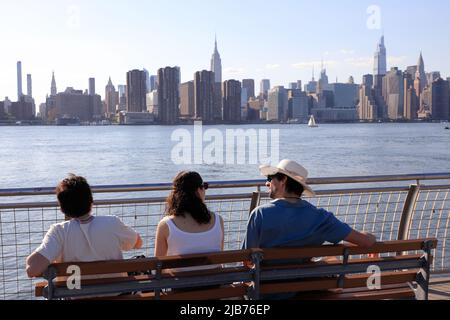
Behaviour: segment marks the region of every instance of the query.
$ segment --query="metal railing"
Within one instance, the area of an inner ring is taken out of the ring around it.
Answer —
[[[315,205],[332,212],[340,219],[356,229],[375,233],[379,240],[415,239],[435,236],[439,241],[438,247],[435,251],[433,273],[450,273],[450,252],[448,232],[450,225],[450,174],[415,175],[329,178],[309,179],[308,184],[322,187],[315,198],[306,199]],[[33,299],[33,281],[28,279],[25,273],[25,258],[38,247],[50,226],[64,220],[54,199],[54,188],[0,189],[0,299]],[[116,215],[141,234],[145,245],[142,250],[127,253],[126,258],[143,254],[147,256],[153,256],[156,226],[164,214],[165,198],[171,189],[171,184],[153,184],[147,185],[96,186],[92,188],[95,194],[108,194],[111,198],[95,196],[94,215]],[[225,224],[225,250],[238,250],[245,235],[249,212],[256,206],[267,203],[270,199],[261,191],[266,181],[255,180],[251,181],[210,182],[211,191],[218,193],[207,198],[209,208],[223,217]],[[402,182],[400,186],[394,184]]]

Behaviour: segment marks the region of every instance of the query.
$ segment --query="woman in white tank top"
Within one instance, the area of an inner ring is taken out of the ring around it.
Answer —
[[[156,257],[185,255],[190,254],[194,254],[211,253],[223,251],[224,243],[224,226],[223,219],[218,215],[210,212],[205,203],[205,193],[208,188],[208,184],[204,183],[200,175],[195,172],[181,172],[174,180],[173,185],[173,189],[167,200],[166,207],[166,217],[159,223],[156,236],[155,253]],[[217,265],[203,267],[180,268],[176,271],[190,271],[219,268]]]

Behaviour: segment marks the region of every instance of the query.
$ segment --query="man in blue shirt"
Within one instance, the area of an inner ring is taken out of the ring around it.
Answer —
[[[307,170],[297,163],[290,160],[284,160],[276,167],[264,166],[260,168],[262,174],[268,178],[266,185],[269,189],[269,197],[274,200],[269,204],[258,207],[252,213],[248,222],[247,233],[243,245],[243,249],[315,246],[324,244],[326,242],[336,244],[344,240],[363,247],[370,247],[376,243],[376,237],[370,234],[358,232],[339,220],[331,213],[323,209],[319,209],[301,198],[304,194],[314,196],[314,192],[306,183],[308,175]],[[293,296],[289,295],[274,295],[262,297],[266,299],[286,299]]]
[[[269,204],[258,207],[252,213],[248,223],[247,234],[243,244],[243,249],[256,248],[296,247],[321,245],[327,242],[336,244],[344,240],[363,247],[371,247],[376,241],[376,237],[370,234],[358,232],[339,220],[331,213],[323,209],[319,209],[301,198],[304,194],[314,196],[314,192],[306,183],[308,175],[307,170],[297,163],[290,160],[284,160],[276,167],[264,166],[260,168],[262,174],[268,178],[266,185],[269,189],[269,197],[274,200]]]

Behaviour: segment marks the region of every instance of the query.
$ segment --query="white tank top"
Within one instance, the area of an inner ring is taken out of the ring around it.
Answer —
[[[169,236],[167,240],[168,248],[167,256],[173,256],[195,254],[211,253],[222,252],[222,242],[223,232],[221,227],[220,218],[216,213],[215,216],[215,222],[213,227],[209,231],[198,233],[192,233],[181,231],[169,216],[164,219],[169,229]],[[171,271],[190,271],[205,270],[219,268],[219,265],[187,268],[180,268]]]

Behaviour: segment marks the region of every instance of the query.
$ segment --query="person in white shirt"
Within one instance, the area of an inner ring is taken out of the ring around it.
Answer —
[[[156,234],[155,257],[173,256],[193,254],[213,253],[223,251],[224,245],[224,222],[221,216],[210,211],[205,203],[205,193],[209,186],[208,183],[204,183],[202,178],[197,172],[180,172],[174,180],[173,185],[173,189],[170,195],[167,199],[166,210],[166,217],[159,223]],[[203,269],[216,268],[220,266],[208,266],[206,267],[180,268],[175,271],[191,271]]]
[[[131,228],[125,225],[119,218],[112,216],[99,216],[95,217],[91,214],[93,203],[92,191],[86,179],[71,174],[68,178],[59,183],[56,189],[57,198],[62,212],[72,220],[52,225],[38,248],[26,259],[26,272],[30,278],[42,276],[43,273],[51,263],[64,262],[91,262],[96,261],[119,260],[123,259],[122,251],[128,251],[141,248],[143,243],[140,235]]]

